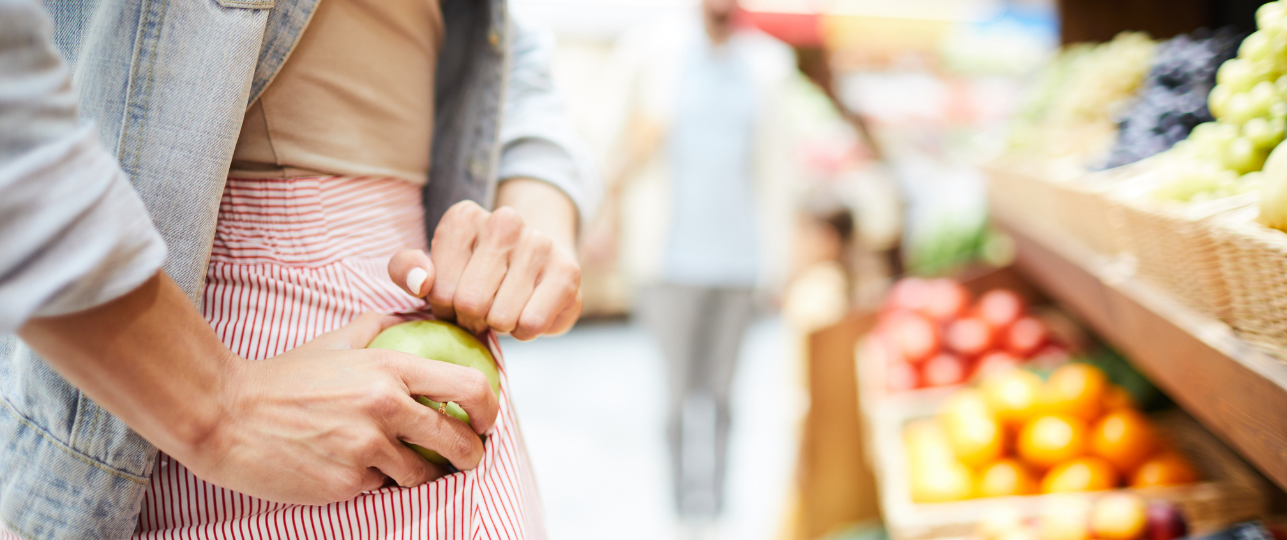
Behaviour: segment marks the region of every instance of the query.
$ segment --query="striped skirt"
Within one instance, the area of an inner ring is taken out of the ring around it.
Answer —
[[[407,312],[422,310],[425,301],[406,294],[389,280],[386,267],[390,255],[402,248],[426,248],[420,188],[397,179],[331,177],[263,180],[230,179],[223,195],[204,294],[203,314],[226,345],[248,360],[262,360],[281,354],[368,311]],[[208,483],[162,452],[143,501],[135,538],[252,539],[319,538],[404,539],[512,539],[544,538],[541,510],[525,448],[515,418],[501,354],[494,335],[487,340],[501,368],[500,410],[494,435],[487,438],[483,460],[475,470],[456,473],[417,488],[387,488],[361,494],[354,499],[324,506],[306,506],[272,503]]]

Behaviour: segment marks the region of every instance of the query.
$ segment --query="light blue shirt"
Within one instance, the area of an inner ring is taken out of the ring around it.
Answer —
[[[669,144],[673,193],[672,215],[663,271],[664,280],[679,284],[720,287],[750,287],[756,283],[758,262],[758,242],[751,155],[755,122],[754,80],[744,58],[738,54],[735,40],[715,47],[703,35],[690,46],[680,80],[676,116],[671,130]]]

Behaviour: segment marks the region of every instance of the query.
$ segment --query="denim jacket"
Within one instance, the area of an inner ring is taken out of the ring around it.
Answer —
[[[74,68],[74,84],[81,98],[80,116],[94,122],[106,147],[114,151],[170,250],[163,269],[199,304],[221,195],[246,108],[262,93],[290,54],[319,0],[44,0],[55,25],[55,42]],[[441,0],[446,34],[436,73],[434,133],[429,180],[423,193],[429,234],[449,205],[468,198],[490,207],[498,178],[528,177],[546,181],[567,193],[584,215],[593,204],[593,175],[548,77],[553,39],[510,18],[505,0]],[[66,381],[14,336],[0,336],[0,520],[13,533],[32,539],[126,539],[132,534],[158,451],[153,446]]]

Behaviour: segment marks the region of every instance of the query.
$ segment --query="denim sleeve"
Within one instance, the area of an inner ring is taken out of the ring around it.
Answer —
[[[523,177],[546,181],[561,190],[576,204],[582,225],[591,217],[601,194],[600,179],[589,158],[589,151],[576,133],[562,99],[553,86],[550,70],[555,44],[552,32],[532,26],[518,14],[513,14],[511,32],[511,61],[502,122],[499,176],[501,180]]]
[[[90,308],[125,294],[153,275],[165,261],[166,249],[140,199],[116,161],[101,144],[92,125],[78,120],[77,101],[68,67],[53,45],[51,23],[36,0],[0,0],[0,334],[15,331],[29,317],[58,315]]]

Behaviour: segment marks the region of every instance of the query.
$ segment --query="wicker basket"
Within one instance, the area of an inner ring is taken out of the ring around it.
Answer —
[[[1287,233],[1265,227],[1254,221],[1258,210],[1254,207],[1247,207],[1217,220],[1213,228],[1213,235],[1217,243],[1221,271],[1230,293],[1230,324],[1242,337],[1282,359],[1287,360]]]
[[[1047,220],[1058,212],[1062,192],[1057,186],[1068,180],[1079,176],[1085,173],[1070,162],[1025,159],[1021,158],[1006,158],[989,163],[983,167],[989,182],[989,196],[991,204],[1022,214],[1024,218]]]
[[[1118,224],[1125,252],[1133,256],[1137,262],[1136,272],[1142,278],[1155,284],[1193,309],[1223,321],[1228,321],[1230,316],[1230,297],[1222,273],[1211,223],[1222,216],[1254,204],[1256,193],[1198,203],[1165,203],[1152,200],[1150,194],[1161,178],[1147,176],[1128,183],[1113,193],[1108,203],[1118,208]]]
[[[1152,171],[1152,163],[1146,160],[1118,168],[1086,174],[1072,181],[1054,183],[1056,210],[1053,215],[1059,227],[1096,252],[1113,257],[1125,249],[1124,242],[1120,237],[1121,226],[1119,206],[1110,203],[1108,193],[1116,189],[1122,184],[1148,174]]]
[[[1199,470],[1202,481],[1191,485],[1149,489],[1138,491],[1144,498],[1174,501],[1181,507],[1192,532],[1199,534],[1221,529],[1234,522],[1262,516],[1266,506],[1264,486],[1250,469],[1195,421],[1182,413],[1173,412],[1154,419],[1154,423],[1174,447],[1188,458]],[[1030,517],[1038,516],[1052,496],[1046,495],[977,499],[946,503],[918,504],[911,501],[907,453],[901,431],[907,420],[899,422],[887,417],[874,429],[877,439],[877,472],[886,527],[892,540],[924,540],[938,538],[966,537],[973,534],[978,521],[991,508],[1002,505],[1011,507]],[[1091,498],[1108,492],[1085,494]]]

